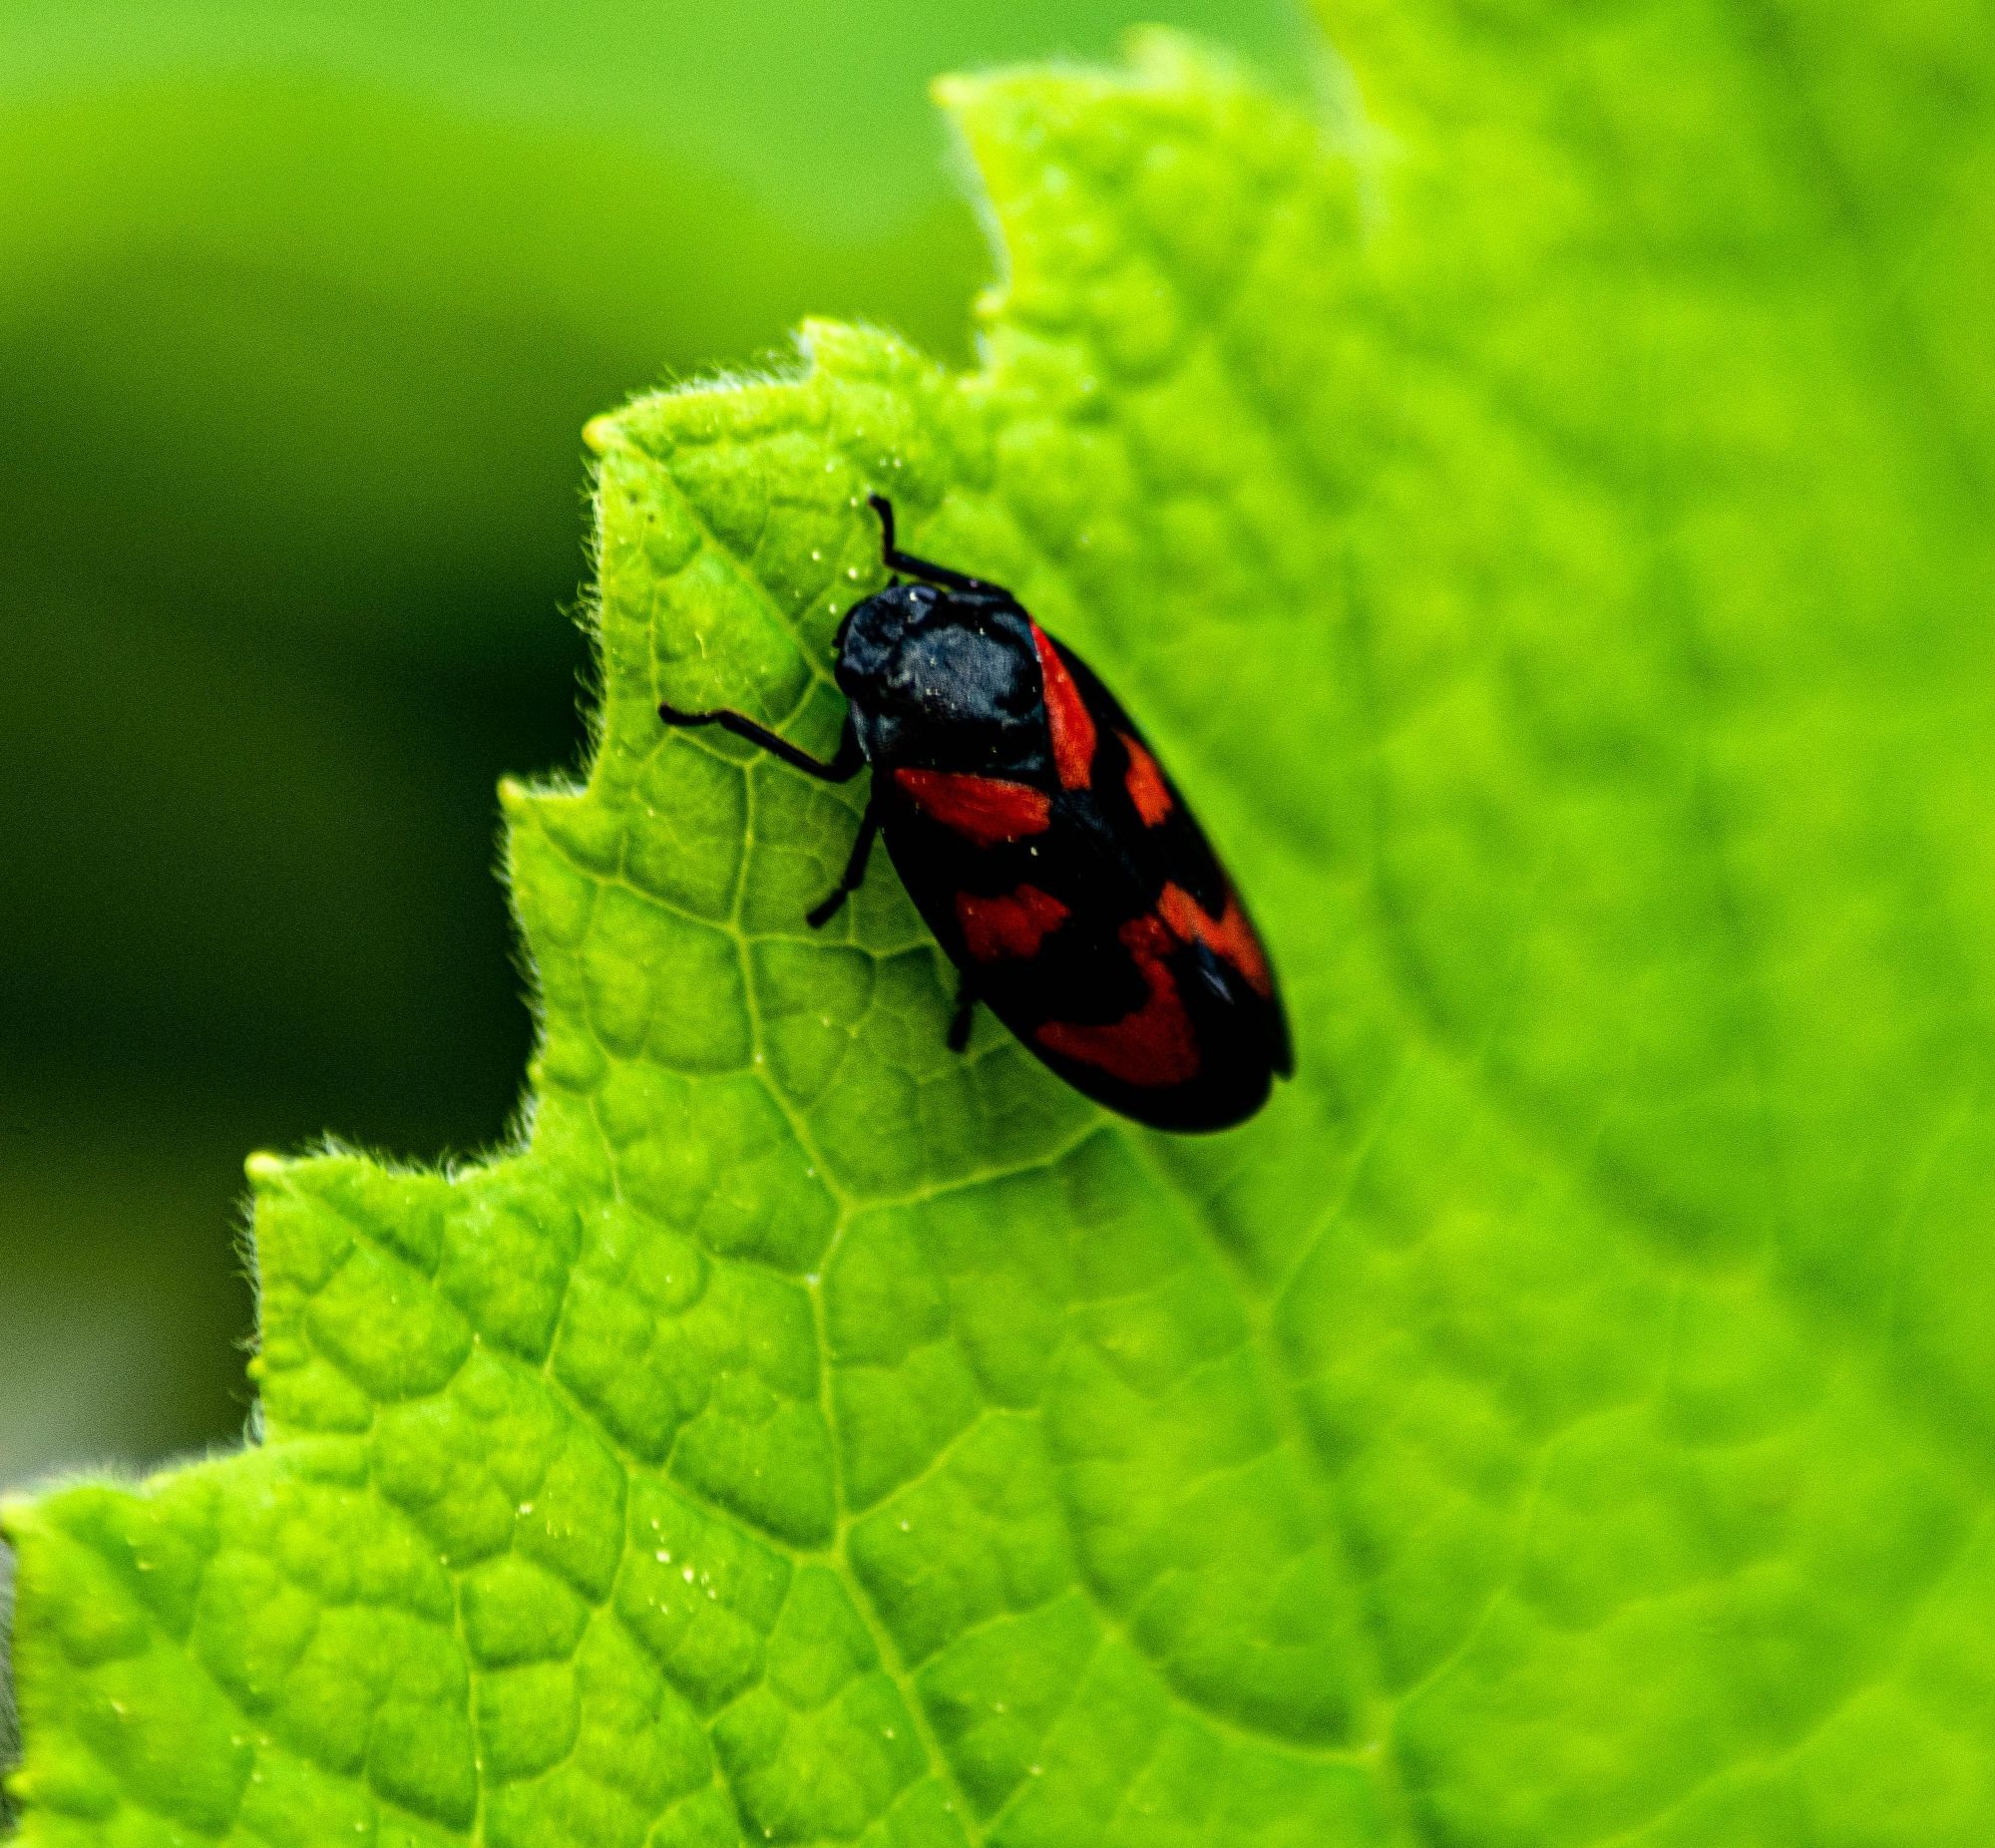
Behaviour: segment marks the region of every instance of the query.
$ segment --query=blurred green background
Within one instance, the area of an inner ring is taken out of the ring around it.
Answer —
[[[585,652],[570,619],[584,567],[582,421],[663,377],[767,359],[804,312],[873,318],[962,360],[968,302],[990,265],[926,83],[937,72],[1000,59],[1111,53],[1124,26],[1148,18],[1199,29],[1294,77],[1308,68],[1307,29],[1279,0],[886,0],[886,4],[437,0],[422,11],[364,0],[0,4],[0,1487],[79,1464],[140,1466],[236,1436],[249,1403],[240,1368],[252,1307],[236,1245],[243,1155],[328,1134],[408,1159],[481,1149],[505,1131],[530,1038],[495,860],[495,777],[574,763]]]

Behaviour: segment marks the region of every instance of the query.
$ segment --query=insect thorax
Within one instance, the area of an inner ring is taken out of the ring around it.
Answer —
[[[1007,597],[957,592],[917,583],[893,586],[856,604],[843,628],[836,676],[851,705],[853,725],[870,762],[1022,776],[1043,762],[1046,744],[1039,669],[1025,612]]]

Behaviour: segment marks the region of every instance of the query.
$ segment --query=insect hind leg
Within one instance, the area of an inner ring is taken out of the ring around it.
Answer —
[[[971,980],[966,974],[960,984],[947,1036],[947,1045],[951,1051],[960,1054],[967,1049],[971,1035],[978,998]]]

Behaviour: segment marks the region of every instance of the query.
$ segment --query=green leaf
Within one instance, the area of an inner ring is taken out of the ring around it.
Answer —
[[[532,1111],[516,1152],[448,1178],[338,1156],[255,1164],[266,1442],[134,1491],[88,1484],[13,1509],[29,1843],[215,1836],[247,1842],[1241,1844],[1981,1844],[1995,1827],[1989,1051],[1989,472],[1987,36],[1963,9],[1787,25],[1773,12],[1449,10],[1355,9],[1346,48],[1376,119],[1322,131],[1181,40],[1146,38],[1126,73],[1023,73],[951,86],[1008,253],[981,372],[952,377],[885,335],[814,326],[804,375],[647,399],[599,423],[600,745],[586,791],[508,791],[510,870],[545,1008]],[[1122,692],[1186,787],[1267,924],[1298,1027],[1299,1076],[1244,1130],[1202,1142],[1135,1133],[1058,1087],[987,1021],[963,1061],[943,1050],[948,974],[884,866],[824,941],[799,922],[841,865],[857,800],[709,737],[662,733],[653,701],[737,703],[822,750],[840,713],[825,667],[838,614],[879,580],[863,494],[890,490],[919,549],[1010,582]]]
[[[162,1459],[240,1425],[238,1334],[251,1308],[229,1263],[220,1209],[255,1137],[282,1148],[323,1127],[422,1157],[489,1142],[517,1091],[528,1037],[491,869],[490,786],[499,769],[574,762],[580,638],[549,612],[575,596],[579,428],[636,386],[768,353],[808,311],[872,320],[962,364],[968,300],[989,267],[924,89],[936,71],[1062,50],[1101,56],[1137,18],[1194,26],[1297,69],[1315,33],[1287,0],[892,0],[800,13],[795,0],[11,0],[0,8],[0,735],[35,776],[0,780],[0,839],[33,878],[0,878],[0,1487],[75,1458]]]

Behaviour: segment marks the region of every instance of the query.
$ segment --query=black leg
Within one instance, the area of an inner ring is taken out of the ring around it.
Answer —
[[[918,558],[897,550],[895,540],[895,520],[891,503],[882,495],[874,494],[869,497],[869,504],[880,519],[883,539],[883,561],[890,569],[903,571],[914,577],[960,591],[1005,596],[1009,594],[999,586],[941,565]]]
[[[830,895],[807,914],[807,923],[814,928],[822,927],[843,906],[848,898],[862,883],[879,824],[876,806],[869,802],[846,867],[839,883]]]
[[[664,723],[677,727],[694,727],[712,724],[768,751],[800,771],[832,784],[849,781],[864,765],[864,755],[848,718],[835,754],[829,762],[820,761],[738,712],[723,710],[692,713],[661,703],[657,710]]]
[[[961,1054],[967,1048],[971,1034],[977,998],[970,977],[966,974],[961,980],[947,1040],[950,1050]]]

